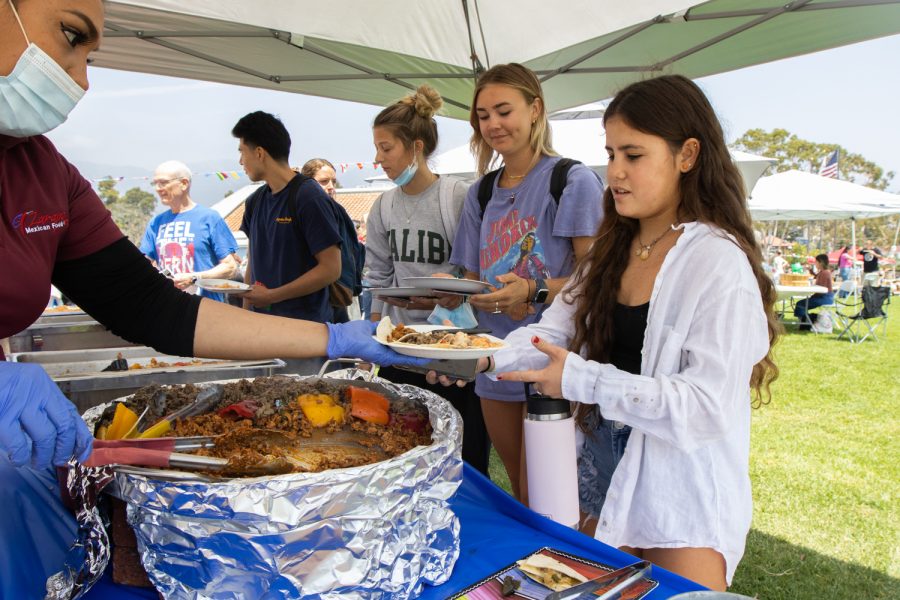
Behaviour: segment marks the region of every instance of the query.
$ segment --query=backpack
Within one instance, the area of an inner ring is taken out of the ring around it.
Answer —
[[[558,207],[563,192],[567,183],[567,176],[569,171],[575,164],[583,164],[577,160],[566,158],[562,158],[553,166],[550,182],[550,192]],[[480,182],[477,195],[480,207],[480,215],[483,220],[486,207],[491,198],[495,181],[499,175],[501,169],[497,169],[484,175]]]
[[[461,180],[447,176],[440,176],[439,181],[439,204],[442,223],[445,233],[450,244],[452,245],[458,228],[459,220],[451,214],[451,202],[454,185]],[[382,222],[386,232],[390,232],[390,214],[391,216],[394,197],[393,191],[400,188],[395,188],[382,194],[380,206],[380,214]]]
[[[362,291],[362,270],[364,259],[364,249],[358,239],[355,228],[349,217],[343,218],[346,212],[341,205],[332,206],[332,213],[335,218],[335,227],[341,238],[341,275],[340,280],[329,285],[329,302],[334,307],[349,306],[352,302],[352,297],[359,295]],[[312,179],[301,174],[297,174],[286,186],[288,193],[289,211],[294,217],[292,221],[298,238],[303,239],[298,216],[299,211],[296,195],[299,188],[304,182]],[[255,198],[266,188],[262,187],[245,202],[245,211],[252,213]],[[330,202],[337,203],[329,198]]]
[[[349,289],[352,296],[358,296],[362,291],[362,274],[364,263],[364,247],[359,241],[355,226],[345,208],[334,200],[330,200],[336,220],[336,227],[341,237],[341,247],[342,269],[340,283]]]

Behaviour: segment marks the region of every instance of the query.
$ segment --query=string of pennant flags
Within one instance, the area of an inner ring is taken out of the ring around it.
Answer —
[[[231,179],[241,179],[247,176],[239,171],[211,171],[193,174],[193,178],[204,177],[214,177],[220,181]],[[345,173],[353,169],[362,170],[368,168],[368,165],[372,165],[372,169],[377,171],[381,168],[379,163],[375,162],[357,162],[355,163],[336,163],[335,166],[339,173]],[[143,176],[114,176],[110,175],[98,178],[89,178],[90,182],[95,184],[104,181],[148,181],[152,179],[152,174]]]

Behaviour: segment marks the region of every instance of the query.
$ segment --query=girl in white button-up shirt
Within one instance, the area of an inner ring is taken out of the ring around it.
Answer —
[[[749,467],[751,388],[763,399],[777,370],[769,355],[778,327],[772,310],[774,288],[762,269],[762,259],[745,205],[741,177],[731,160],[713,109],[697,85],[680,76],[666,76],[630,85],[615,98],[605,112],[609,186],[603,197],[605,216],[592,249],[575,276],[538,323],[511,333],[509,347],[493,356],[492,376],[507,381],[534,381],[542,393],[579,402],[580,423],[593,422],[584,413],[596,410],[605,422],[632,428],[624,450],[608,481],[582,479],[580,486],[595,485],[606,498],[591,524],[597,538],[716,589],[725,589],[743,553],[752,513]],[[614,339],[616,305],[640,307],[649,303],[642,347],[633,374],[613,366],[610,359],[624,341]]]

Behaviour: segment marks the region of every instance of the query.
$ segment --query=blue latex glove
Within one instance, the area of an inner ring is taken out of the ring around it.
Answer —
[[[327,323],[329,335],[327,346],[327,354],[329,359],[345,357],[360,358],[366,361],[383,366],[401,365],[420,366],[427,364],[432,360],[406,356],[399,354],[374,339],[377,324],[371,321],[363,320],[356,320],[341,324]]]
[[[23,466],[29,463],[35,468],[45,468],[51,465],[62,465],[73,456],[85,461],[91,452],[93,437],[73,405],[63,394],[42,368],[34,364],[0,362],[0,452],[8,454],[10,462],[16,466]]]

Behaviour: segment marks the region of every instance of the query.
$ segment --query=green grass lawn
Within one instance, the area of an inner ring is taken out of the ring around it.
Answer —
[[[894,297],[890,306],[887,335],[858,344],[836,339],[837,335],[817,335],[790,328],[776,346],[776,359],[782,374],[774,385],[772,402],[753,412],[750,473],[754,492],[754,518],[744,558],[738,568],[731,591],[766,600],[900,599],[900,385],[900,299]],[[493,454],[490,475],[501,487],[510,488],[500,460]]]

